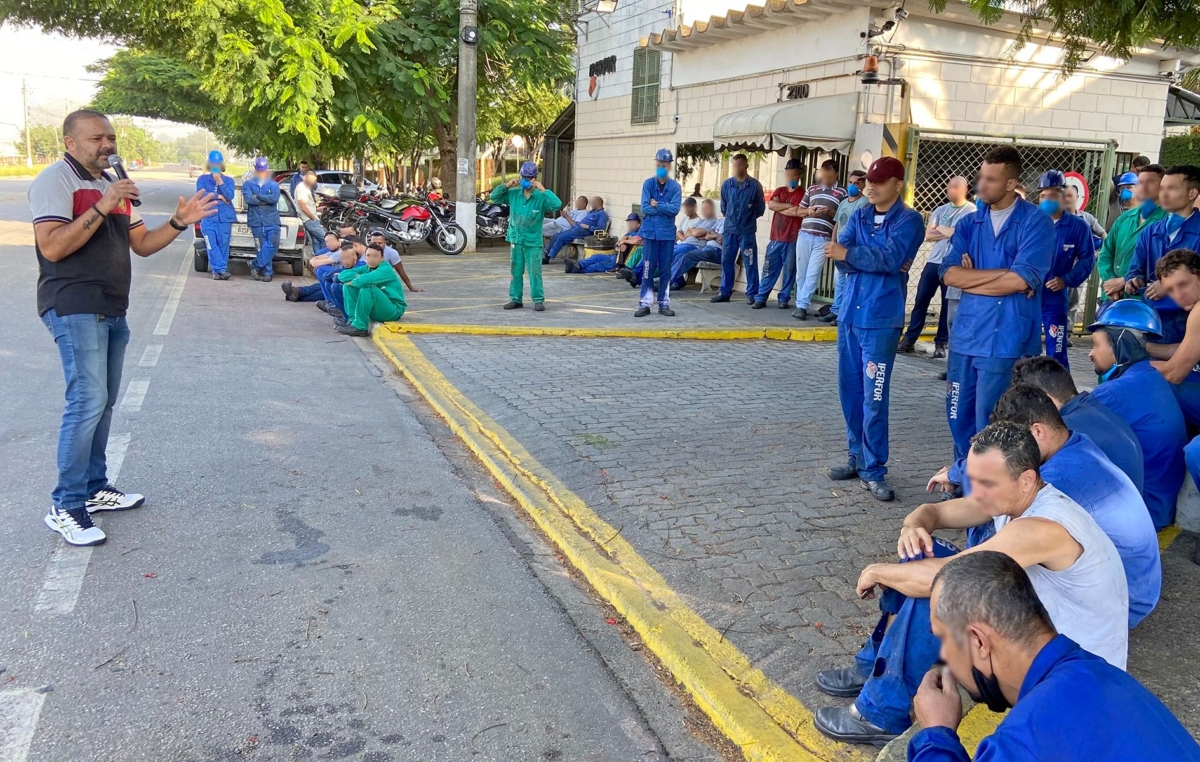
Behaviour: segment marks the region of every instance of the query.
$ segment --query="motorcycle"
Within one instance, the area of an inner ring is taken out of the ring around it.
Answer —
[[[506,237],[509,220],[509,210],[506,205],[496,204],[485,198],[477,199],[476,208],[477,216],[476,223],[477,237],[482,240],[502,240]]]
[[[467,241],[465,231],[453,221],[453,210],[447,217],[445,203],[416,198],[408,198],[382,200],[378,205],[355,204],[356,211],[362,213],[355,224],[362,235],[379,229],[392,244],[406,247],[426,240],[435,248],[447,255],[459,255],[465,249]]]

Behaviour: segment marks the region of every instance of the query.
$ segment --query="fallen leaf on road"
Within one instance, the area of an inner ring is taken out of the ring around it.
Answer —
[[[152,579],[156,578],[156,573],[150,572],[146,573],[145,572],[142,576],[145,578]]]
[[[617,620],[613,618],[610,617],[606,619],[606,621],[609,625],[613,625],[617,624]]]
[[[818,629],[823,627],[823,623],[821,622],[815,622],[813,626]]]
[[[601,475],[607,476],[607,472],[606,469],[601,469]]]

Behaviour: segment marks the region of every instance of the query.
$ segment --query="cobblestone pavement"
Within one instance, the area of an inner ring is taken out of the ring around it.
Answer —
[[[949,458],[951,444],[944,417],[944,384],[935,377],[944,364],[902,356],[895,366],[892,391],[890,480],[899,498],[888,505],[871,500],[855,482],[831,483],[824,471],[845,458],[844,428],[836,392],[834,346],[784,343],[549,339],[440,336],[416,338],[416,343],[455,385],[505,428],[622,534],[712,626],[726,634],[753,662],[811,708],[831,702],[812,685],[815,670],[848,661],[875,622],[875,603],[856,600],[853,586],[864,564],[894,559],[895,535],[902,517],[922,501],[926,479]],[[1131,666],[1196,731],[1200,720],[1179,684],[1179,636],[1197,625],[1196,611],[1178,599],[1200,579],[1180,548],[1169,564],[1163,606],[1134,635]],[[1184,656],[1184,672],[1200,677],[1200,665]],[[1077,348],[1076,369],[1088,367],[1083,352]],[[1190,553],[1190,539],[1177,542]],[[1095,380],[1078,371],[1079,382]]]

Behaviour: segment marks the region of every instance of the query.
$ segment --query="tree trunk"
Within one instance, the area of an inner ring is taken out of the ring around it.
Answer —
[[[438,122],[433,127],[439,153],[439,170],[438,174],[442,182],[444,197],[451,200],[456,199],[457,165],[457,137],[450,125]]]

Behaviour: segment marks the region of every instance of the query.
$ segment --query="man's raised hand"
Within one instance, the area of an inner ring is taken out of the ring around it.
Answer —
[[[192,225],[216,213],[217,201],[216,195],[202,191],[198,191],[189,199],[180,196],[173,219],[182,225]]]

